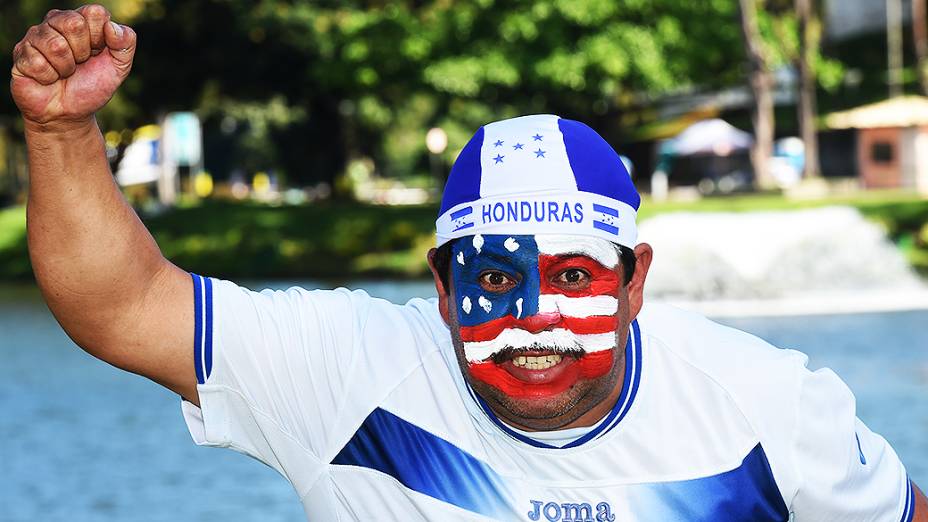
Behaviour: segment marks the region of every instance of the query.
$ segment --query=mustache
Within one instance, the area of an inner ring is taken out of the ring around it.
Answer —
[[[488,361],[505,357],[507,353],[511,355],[514,351],[541,351],[559,353],[584,354],[613,348],[616,344],[616,335],[614,331],[598,334],[579,334],[566,329],[560,328],[538,332],[531,332],[520,329],[506,329],[493,339],[482,341],[462,342],[466,359],[472,363]]]

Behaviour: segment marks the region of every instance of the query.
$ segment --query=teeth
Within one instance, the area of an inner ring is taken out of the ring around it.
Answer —
[[[554,366],[561,362],[562,356],[558,354],[552,354],[554,355],[538,356],[518,356],[513,358],[512,361],[515,366],[527,368],[533,370],[543,370]]]

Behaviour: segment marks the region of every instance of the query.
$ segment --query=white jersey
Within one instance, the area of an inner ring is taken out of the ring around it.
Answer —
[[[626,349],[626,370],[621,397],[606,419],[592,431],[563,448],[548,447],[507,428],[475,396],[464,381],[435,300],[416,299],[398,306],[358,291],[249,291],[228,282],[196,277],[196,361],[200,407],[183,402],[184,416],[196,444],[233,448],[275,468],[292,483],[310,520],[333,520],[694,521],[864,521],[911,521],[914,498],[905,470],[891,447],[856,418],[854,396],[831,370],[808,371],[803,353],[775,348],[750,335],[670,307],[647,305],[633,324]]]

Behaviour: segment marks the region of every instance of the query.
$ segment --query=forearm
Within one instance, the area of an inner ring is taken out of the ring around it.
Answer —
[[[93,118],[81,123],[75,122],[50,128],[26,121],[26,137],[29,155],[30,187],[27,211],[28,242],[35,275],[50,308],[69,335],[91,353],[115,343],[110,333],[113,327],[125,321],[125,317],[143,298],[153,281],[169,267],[151,236],[122,196],[112,177],[105,154],[103,138]]]

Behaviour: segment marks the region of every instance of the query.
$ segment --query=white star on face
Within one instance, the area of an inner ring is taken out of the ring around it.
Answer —
[[[474,236],[472,243],[478,254],[480,253],[481,249],[484,244],[484,240],[480,234],[478,234]]]
[[[492,302],[486,299],[485,297],[481,295],[478,299],[478,303],[480,307],[484,309],[484,311],[488,313],[491,311],[492,307]]]
[[[510,252],[515,252],[520,246],[518,242],[514,238],[510,237],[504,242],[504,247]]]
[[[462,310],[466,313],[464,314],[469,314],[472,308],[472,304],[470,299],[468,298],[470,297],[465,296],[462,301]]]

